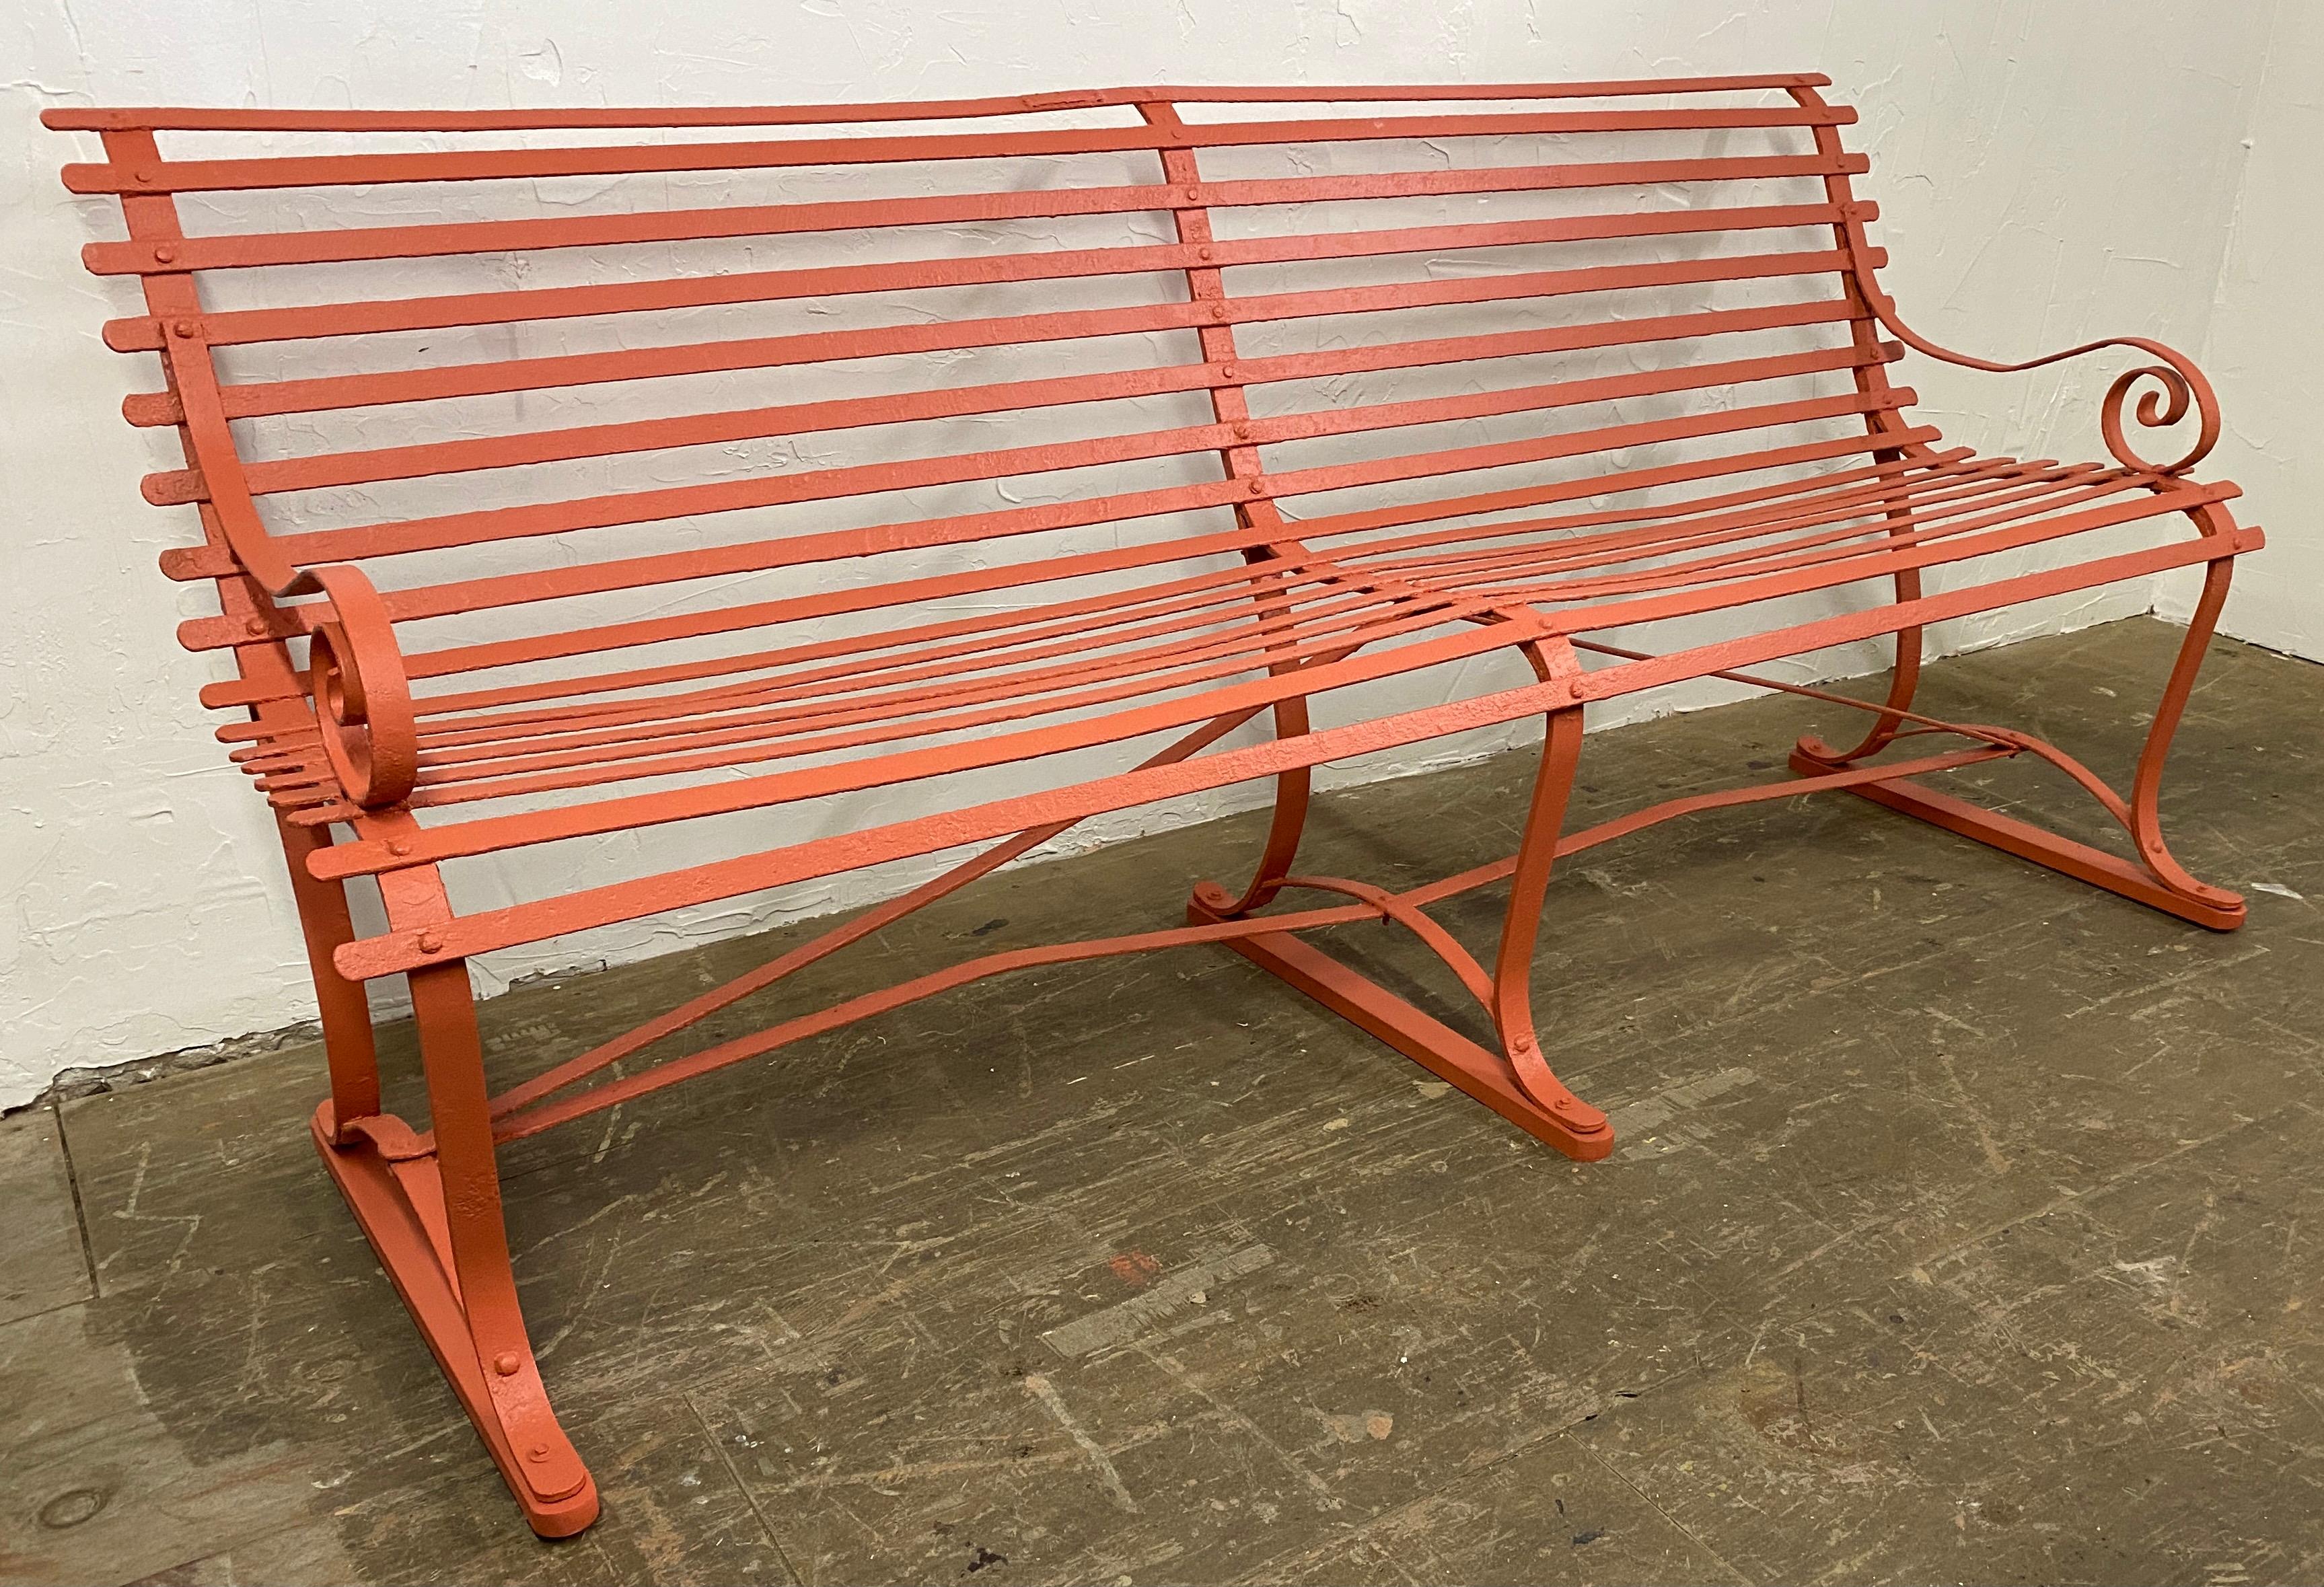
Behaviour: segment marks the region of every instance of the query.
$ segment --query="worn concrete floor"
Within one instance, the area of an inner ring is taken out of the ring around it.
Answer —
[[[2324,672],[2221,643],[2181,738],[2166,815],[2198,872],[2253,892],[2249,927],[2218,937],[1839,795],[1711,814],[1590,853],[1554,885],[1536,992],[1558,1066],[1625,1129],[1614,1160],[1576,1167],[1223,951],[1200,949],[996,981],[511,1149],[508,1188],[521,1280],[549,1381],[605,1494],[603,1523],[566,1545],[532,1541],[311,1155],[302,1124],[318,1084],[315,1053],[291,1050],[15,1117],[0,1133],[0,1576],[11,1582],[2046,1581],[2257,1582],[2324,1578],[2324,855],[2316,811]],[[1174,914],[1190,880],[1246,863],[1257,826],[1244,817],[997,879],[736,1017],[732,1028],[960,953]],[[2124,773],[2176,632],[2144,620],[1941,664],[1925,696],[1940,710],[2033,727]],[[1528,769],[1522,755],[1328,800],[1305,859],[1319,870],[1416,881],[1506,849]],[[1773,764],[1817,708],[1776,699],[1592,737],[1578,820]],[[768,951],[763,938],[510,996],[487,1009],[497,1065],[529,1070]],[[2096,836],[2097,810],[2052,773],[1980,767],[1985,796]],[[1443,975],[1395,931],[1369,926],[1336,934],[1388,980],[1442,993]],[[1497,904],[1476,895],[1442,915],[1472,946],[1489,942]]]

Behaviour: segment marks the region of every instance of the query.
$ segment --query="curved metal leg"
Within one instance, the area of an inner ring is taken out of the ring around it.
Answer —
[[[1312,770],[1305,767],[1280,774],[1275,780],[1275,802],[1268,837],[1249,883],[1239,898],[1209,881],[1197,885],[1205,910],[1220,919],[1238,918],[1269,904],[1279,892],[1294,863],[1312,800]],[[1302,696],[1280,703],[1274,707],[1275,730],[1279,739],[1305,735],[1310,727],[1306,699]]]
[[[2204,587],[2145,736],[2128,798],[2119,797],[2091,771],[2054,746],[2024,735],[2011,735],[2067,771],[2092,793],[2128,833],[2135,855],[2135,862],[1902,779],[1857,784],[1849,792],[2217,931],[2233,930],[2243,923],[2247,909],[2241,895],[2199,880],[2171,854],[2160,827],[2159,796],[2163,769],[2229,587],[2232,560],[2223,558],[2207,562]],[[1889,719],[1886,717],[1862,747],[1840,756],[1813,738],[1803,738],[1790,759],[1794,770],[1806,773],[1827,772],[1880,746]],[[2233,521],[2221,507],[2209,503],[2189,512],[2205,536],[2232,531]]]
[[[355,938],[344,883],[318,881],[307,872],[307,856],[327,844],[324,830],[277,821],[300,917],[324,1035],[335,1127],[343,1140],[349,1121],[379,1113],[381,1103],[375,1047],[368,1001],[363,985],[341,978],[332,959],[334,950]]]
[[[1482,1001],[1499,1037],[1499,1053],[1481,1046],[1291,932],[1258,934],[1224,944],[1387,1043],[1543,1141],[1582,1161],[1602,1158],[1611,1151],[1615,1136],[1605,1113],[1577,1098],[1554,1076],[1542,1051],[1530,1009],[1529,977],[1545,897],[1578,761],[1582,728],[1582,710],[1578,703],[1550,712],[1520,849],[1512,864],[1512,886],[1493,972],[1489,975],[1417,911],[1365,884],[1287,873],[1297,823],[1279,805],[1268,853],[1249,896],[1269,897],[1285,886],[1319,888],[1368,900],[1416,931]],[[1549,647],[1526,641],[1518,647],[1545,682],[1579,676],[1581,669],[1570,643],[1561,639]],[[1187,910],[1191,922],[1216,922],[1254,908],[1213,882],[1198,885]]]
[[[1525,1093],[1577,1136],[1610,1135],[1605,1113],[1579,1099],[1555,1077],[1542,1050],[1531,1010],[1530,978],[1543,909],[1581,750],[1584,722],[1581,706],[1550,712],[1511,882],[1493,970],[1489,1011],[1517,1082]],[[1551,649],[1530,641],[1522,648],[1530,665],[1544,682],[1579,677],[1582,670],[1571,645],[1561,639]]]
[[[2165,763],[2228,591],[2232,562],[2224,558],[2207,565],[2204,586],[2149,728],[2135,772],[2129,801],[2131,835],[2142,861],[2163,885],[2193,900],[2235,915],[2235,924],[2240,924],[2246,903],[2240,895],[2200,881],[2183,868],[2169,851],[2160,828],[2159,793]]]
[[[465,961],[416,970],[409,977],[429,1098],[433,1140],[416,1135],[401,1119],[381,1113],[342,1121],[328,1099],[317,1109],[312,1130],[327,1167],[533,1529],[543,1536],[567,1536],[587,1527],[599,1513],[595,1485],[551,1409],[521,1313],[503,1222],[481,1045]]]
[[[1895,649],[1886,706],[1860,742],[1852,748],[1841,752],[1814,734],[1802,736],[1794,747],[1793,762],[1809,761],[1816,770],[1840,770],[1856,761],[1877,754],[1892,742],[1904,724],[1903,716],[1892,714],[1909,710],[1913,705],[1923,669],[1923,630],[1917,626],[1898,630],[1895,636]],[[1895,575],[1896,599],[1901,603],[1921,599],[1923,589],[1919,569],[1908,569]]]

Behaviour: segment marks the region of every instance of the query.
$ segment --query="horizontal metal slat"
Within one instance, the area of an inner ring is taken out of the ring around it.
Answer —
[[[246,488],[256,495],[722,443],[1234,387],[1593,347],[1847,320],[1854,311],[1842,299],[1776,309],[1706,312],[1683,332],[1668,329],[1668,320],[1636,320],[1332,349],[1328,351],[992,383],[457,439],[248,464],[244,471]],[[184,468],[145,475],[143,495],[157,506],[206,499],[199,471]]]
[[[152,350],[172,336],[191,336],[216,346],[537,321],[865,293],[1370,257],[1557,242],[1784,229],[1834,224],[1840,217],[1828,203],[1702,210],[1678,209],[1528,221],[1478,223],[1350,233],[1295,234],[1204,244],[1174,244],[777,270],[592,285],[210,312],[193,318],[143,316],[106,322],[106,343],[117,351]]]
[[[312,565],[663,520],[1216,451],[1239,444],[1259,445],[1442,422],[1870,364],[1889,355],[1887,349],[1849,347],[1515,389],[1093,438],[648,490],[275,537],[274,547],[296,563]],[[1295,474],[1221,482],[1252,498],[1294,493],[1286,484]],[[849,556],[888,549],[873,531],[839,531],[857,537]],[[1624,445],[1623,433],[1645,425],[1617,425],[1598,432],[1605,447]]]
[[[1852,124],[1857,114],[1847,107],[1794,106],[1711,107],[1356,117],[1106,128],[524,150],[295,156],[115,164],[76,163],[63,167],[64,184],[74,192],[143,194],[504,180],[1065,155],[1279,144],[1555,134],[1828,126]]]
[[[321,110],[187,107],[51,107],[42,114],[42,125],[54,130],[152,130],[374,132],[713,127],[993,116],[1163,100],[1218,103],[1374,102],[1591,97],[1826,87],[1832,80],[1822,73],[1717,76],[1552,83],[1299,86],[1166,86],[1074,90],[948,100],[733,107],[599,107],[438,110]]]
[[[1806,154],[1490,167],[1280,179],[1248,179],[1123,187],[1083,188],[669,210],[261,234],[226,234],[156,241],[90,243],[81,250],[86,268],[97,274],[160,273],[497,253],[1150,211],[1189,207],[1221,208],[1639,185],[1699,184],[1863,173],[1870,164],[1864,156]]]

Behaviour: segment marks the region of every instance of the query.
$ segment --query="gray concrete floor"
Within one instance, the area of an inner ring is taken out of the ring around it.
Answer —
[[[521,1280],[548,1379],[607,1500],[596,1529],[558,1546],[531,1540],[304,1140],[318,1056],[290,1050],[14,1117],[0,1130],[0,1576],[11,1582],[591,1581],[2313,1581],[2324,1574],[2324,1117],[2312,1093],[2324,1066],[2324,855],[2314,808],[2324,677],[2307,665],[2221,643],[2181,737],[2165,814],[2197,872],[2254,892],[2247,929],[2218,937],[1841,796],[1766,804],[1665,826],[1580,857],[1554,885],[1536,986],[1554,1061],[1626,1130],[1614,1160],[1574,1167],[1222,950],[1191,950],[992,982],[512,1149],[507,1187]],[[1173,918],[1191,880],[1245,865],[1258,827],[1243,817],[996,879],[703,1033],[702,1041],[968,951]],[[2123,775],[2176,632],[2144,620],[1941,664],[1925,697],[1937,709],[2047,733]],[[1416,881],[1507,850],[1529,766],[1522,755],[1333,798],[1305,861],[1339,872]],[[1774,699],[1592,737],[1576,820],[1772,766],[1818,708]],[[501,1071],[530,1070],[768,952],[763,937],[506,997],[486,1011]],[[2097,810],[2052,773],[1980,767],[1981,795],[2095,838]],[[1395,931],[1363,926],[1335,936],[1386,980],[1442,999],[1445,977]],[[1473,946],[1497,924],[1489,894],[1441,911]]]

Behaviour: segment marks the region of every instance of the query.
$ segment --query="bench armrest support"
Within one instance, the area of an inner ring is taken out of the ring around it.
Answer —
[[[309,570],[308,577],[328,599],[332,615],[316,623],[311,632],[309,678],[321,744],[348,798],[369,810],[399,805],[410,793],[417,778],[416,722],[408,677],[386,607],[368,577],[355,566],[342,565]]]
[[[1906,346],[1946,363],[1992,373],[2021,373],[2106,349],[2132,348],[2159,361],[2124,371],[2110,385],[2101,404],[2101,429],[2108,452],[2126,468],[2163,475],[2178,475],[2190,470],[2211,451],[2219,435],[2220,419],[2217,397],[2209,383],[2190,359],[2163,343],[2139,337],[2108,337],[2019,362],[1997,362],[1957,352],[1928,340],[1904,324],[1892,297],[1867,281],[1863,290],[1868,305],[1882,325]],[[2135,408],[2137,421],[2145,428],[2164,428],[2180,422],[2192,406],[2199,417],[2199,434],[2190,448],[2175,461],[2160,466],[2139,456],[2128,444],[2123,426],[2123,406],[2132,389],[2143,378],[2152,378],[2160,389],[2146,391]]]

